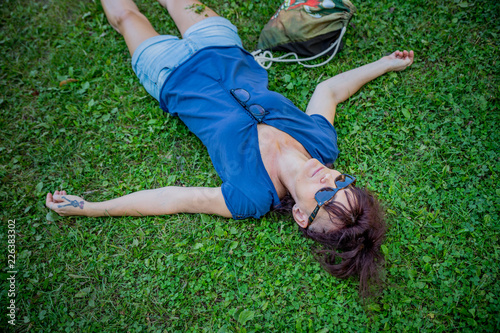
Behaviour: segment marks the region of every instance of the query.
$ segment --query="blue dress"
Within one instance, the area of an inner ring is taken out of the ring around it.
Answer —
[[[211,47],[202,49],[173,71],[163,86],[160,96],[160,105],[163,110],[179,117],[207,148],[215,169],[223,182],[221,188],[226,204],[234,219],[242,219],[250,217],[259,218],[280,203],[276,190],[264,166],[260,152],[258,139],[257,124],[263,123],[285,132],[301,143],[311,156],[327,166],[332,165],[338,155],[337,134],[332,124],[321,115],[307,115],[281,94],[268,90],[268,78],[266,70],[256,63],[251,54],[238,46],[232,47]]]

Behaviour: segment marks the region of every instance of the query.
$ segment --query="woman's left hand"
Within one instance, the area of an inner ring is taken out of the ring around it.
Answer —
[[[46,199],[46,207],[54,211],[62,216],[81,215],[85,215],[84,207],[87,202],[80,197],[72,195],[67,195],[66,191],[55,191],[54,194],[48,193]]]

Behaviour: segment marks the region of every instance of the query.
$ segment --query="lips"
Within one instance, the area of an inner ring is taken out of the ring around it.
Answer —
[[[315,176],[317,173],[323,169],[323,167],[318,168],[312,175],[311,178]]]

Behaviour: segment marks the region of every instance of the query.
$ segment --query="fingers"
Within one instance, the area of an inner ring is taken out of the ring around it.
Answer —
[[[66,191],[62,190],[63,191],[55,191],[53,197],[53,201],[59,203],[59,202],[63,202],[65,200],[61,197],[67,195]]]
[[[411,65],[413,62],[414,58],[414,54],[413,50],[407,51],[406,50],[402,52],[402,56],[401,60],[402,59],[410,62],[407,65],[407,67]]]
[[[60,194],[59,196],[60,191],[56,191],[53,196],[50,192],[49,192],[46,197],[46,207],[50,209],[55,211],[55,210],[57,207],[57,203],[59,203],[63,200],[60,199]],[[57,193],[59,194],[56,194]]]
[[[52,207],[50,207],[54,204],[53,201],[53,197],[51,193],[49,193],[51,192],[47,193],[46,200],[46,207],[50,209],[52,209]]]
[[[62,190],[64,191],[55,191],[54,194],[50,193],[51,192],[47,193],[46,200],[46,207],[50,209],[55,210],[56,206],[55,205],[59,203],[66,201],[61,197],[67,195],[66,191]]]
[[[400,52],[401,54],[401,58],[403,59],[410,58],[413,62],[414,54],[413,50],[408,51],[406,50],[402,51],[404,52]]]
[[[410,51],[406,50],[400,51],[401,50],[396,50],[390,55],[384,58],[388,61],[388,64],[391,71],[401,71],[412,65],[414,60],[414,53],[411,49]]]
[[[404,60],[408,58],[409,58],[413,61],[414,56],[414,52],[412,50],[410,51],[406,51],[408,50],[400,51],[398,50],[394,52],[394,56],[398,59],[402,59]]]
[[[62,197],[62,193],[61,195],[59,191],[58,191],[54,193],[53,198],[53,202],[56,203],[60,203],[64,202],[64,199]]]
[[[414,52],[412,49],[409,53],[409,57],[411,61],[411,63],[413,63],[414,57]]]

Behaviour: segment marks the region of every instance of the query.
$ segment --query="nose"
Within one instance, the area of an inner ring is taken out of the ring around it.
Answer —
[[[336,189],[335,180],[340,174],[338,171],[334,170],[329,170],[321,179],[321,183],[327,185]]]

